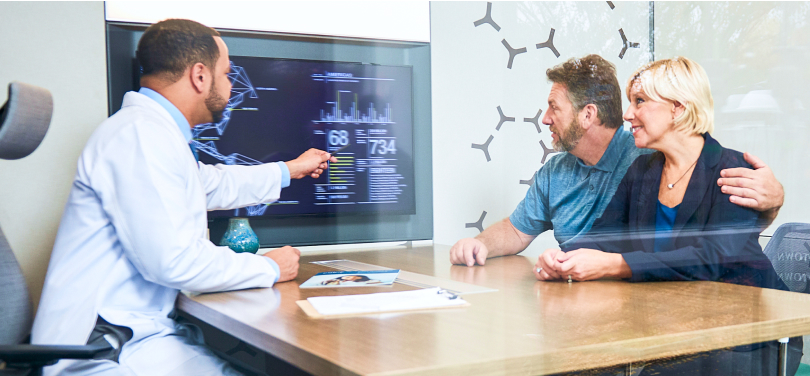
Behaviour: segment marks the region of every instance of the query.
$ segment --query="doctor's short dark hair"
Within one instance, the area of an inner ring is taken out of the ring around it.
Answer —
[[[136,53],[136,57],[142,71],[143,76],[156,75],[170,82],[175,82],[180,79],[185,70],[197,63],[201,63],[213,70],[219,57],[219,49],[213,37],[220,35],[217,31],[194,21],[182,19],[168,19],[154,24],[147,28],[139,41]]]
[[[618,83],[615,66],[597,54],[593,54],[580,58],[572,58],[563,63],[548,69],[546,74],[549,81],[565,86],[568,92],[568,99],[572,102],[576,114],[589,104],[594,104],[597,108],[597,116],[606,127],[613,129],[620,127],[623,122],[622,116],[621,89]]]

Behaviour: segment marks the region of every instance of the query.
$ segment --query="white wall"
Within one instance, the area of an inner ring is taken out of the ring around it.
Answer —
[[[35,306],[38,302],[48,262],[58,226],[76,168],[77,159],[89,135],[107,116],[106,57],[103,2],[0,2],[0,103],[6,102],[8,82],[19,81],[43,87],[51,91],[54,98],[54,113],[50,128],[40,147],[31,155],[21,160],[9,161],[0,160],[0,224],[23,269]]]
[[[528,180],[542,165],[543,151],[539,142],[551,147],[549,128],[541,124],[541,133],[537,133],[534,125],[522,120],[536,116],[539,109],[546,111],[548,94],[551,86],[546,80],[545,70],[570,58],[595,53],[616,64],[621,85],[636,68],[648,61],[649,11],[647,2],[616,2],[613,10],[604,2],[493,2],[492,17],[501,29],[497,31],[489,25],[474,26],[474,22],[486,14],[487,2],[431,2],[431,30],[433,114],[434,212],[434,242],[441,244],[452,244],[462,238],[478,235],[478,229],[465,228],[465,223],[476,222],[483,211],[488,212],[482,224],[488,226],[509,215],[524,196],[528,188],[519,181]],[[548,231],[534,243],[525,254],[534,254],[557,244]],[[557,57],[548,49],[536,49],[535,45],[546,41],[551,28],[555,29],[554,44],[561,56]],[[503,38],[514,48],[527,47],[527,52],[516,56],[511,69],[507,69],[508,55]],[[628,49],[622,60],[618,56],[622,48],[620,27],[631,42],[639,42],[639,48]],[[472,143],[483,144],[491,134],[494,138],[489,147],[491,161],[487,162],[482,151],[470,148]],[[499,121],[498,106],[516,122],[505,122],[499,130],[495,129]]]
[[[252,30],[302,34],[429,42],[430,30],[429,2],[424,0],[416,1],[298,1],[196,1],[192,3],[185,1],[117,1],[107,2],[106,15],[108,20],[151,24],[169,18],[186,18],[195,20],[210,27],[243,30]]]
[[[807,189],[810,185],[810,166],[808,162],[810,138],[810,67],[810,2],[655,2],[655,57],[659,59],[678,55],[691,58],[703,66],[710,80],[715,106],[716,129],[714,135],[723,146],[742,151],[752,152],[768,163],[785,188],[785,203],[775,223],[762,234],[772,234],[779,224],[787,222],[810,222],[810,202],[807,198]]]

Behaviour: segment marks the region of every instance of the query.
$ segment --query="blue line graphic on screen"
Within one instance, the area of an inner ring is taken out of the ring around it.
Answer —
[[[224,155],[218,152],[214,139],[203,143],[207,138],[201,138],[200,134],[207,130],[215,129],[220,136],[224,134],[230,121],[232,111],[243,102],[246,95],[252,98],[258,98],[256,91],[243,67],[237,66],[230,62],[231,70],[228,76],[232,83],[231,96],[225,110],[221,121],[217,123],[208,123],[195,126],[192,131],[193,142],[198,152],[206,153],[227,165],[256,165],[261,164],[261,162],[238,153],[233,153],[229,155]]]
[[[232,84],[231,95],[223,115],[222,120],[216,123],[208,123],[195,126],[192,131],[192,142],[195,146],[197,151],[208,154],[227,165],[257,165],[263,163],[256,160],[238,153],[232,153],[228,155],[221,154],[217,149],[215,141],[201,142],[199,137],[202,132],[211,129],[215,129],[220,136],[224,134],[230,121],[232,111],[243,102],[246,96],[253,98],[258,98],[256,91],[243,67],[237,66],[231,60],[230,65],[231,70],[228,76]],[[256,216],[263,215],[267,209],[267,205],[262,204],[245,208],[248,216]],[[238,215],[239,210],[237,209],[235,215]]]
[[[330,164],[319,178],[293,179],[289,187],[282,189],[279,201],[233,210],[208,212],[210,217],[353,213],[388,213],[411,214],[415,212],[413,157],[412,71],[410,67],[365,64],[232,56],[230,79],[232,83],[231,95],[220,122],[197,125],[192,131],[193,141],[203,163],[249,166],[291,160],[311,147],[333,153],[339,162]]]
[[[228,76],[232,83],[231,96],[224,112],[222,120],[217,123],[208,123],[195,126],[193,130],[193,137],[196,138],[204,131],[210,129],[215,128],[220,136],[224,133],[230,120],[232,110],[243,102],[246,95],[252,98],[258,98],[256,91],[243,67],[237,66],[231,61],[230,63],[231,71]]]

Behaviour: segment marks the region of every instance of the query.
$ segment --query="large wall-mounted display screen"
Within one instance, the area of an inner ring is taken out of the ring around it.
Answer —
[[[339,162],[331,164],[318,180],[310,177],[292,181],[290,187],[283,189],[279,201],[235,210],[209,212],[209,217],[260,216],[350,213],[382,213],[415,214],[413,146],[412,68],[408,66],[388,66],[356,63],[232,56],[230,77],[233,85],[229,102],[220,122],[196,126],[193,131],[194,143],[201,161],[210,164],[252,165],[292,160],[310,147],[332,152]]]
[[[319,245],[433,239],[433,199],[431,85],[431,49],[429,43],[302,36],[251,31],[219,30],[228,48],[232,63],[231,79],[233,87],[229,104],[222,121],[197,127],[193,132],[195,148],[203,163],[248,165],[291,160],[312,147],[334,152],[339,159],[318,179],[293,179],[290,186],[282,190],[279,202],[234,210],[209,212],[210,240],[220,240],[228,227],[230,217],[247,216],[263,247]],[[126,92],[139,90],[140,75],[136,57],[137,43],[148,25],[107,22],[108,96],[110,114],[119,111]]]

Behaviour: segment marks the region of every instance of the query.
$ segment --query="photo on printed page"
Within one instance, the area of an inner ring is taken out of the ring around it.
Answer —
[[[325,272],[319,273],[300,285],[300,288],[340,287],[378,286],[391,285],[395,281],[400,270],[375,270],[373,271],[347,271]]]

